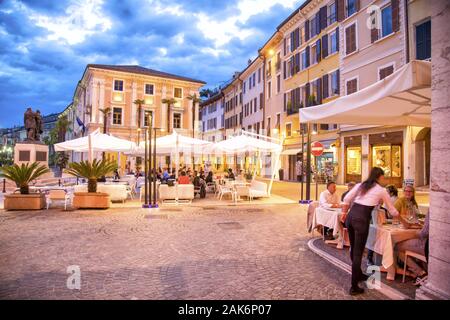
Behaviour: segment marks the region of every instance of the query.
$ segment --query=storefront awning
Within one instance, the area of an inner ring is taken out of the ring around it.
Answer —
[[[431,127],[431,63],[424,61],[412,61],[384,79],[351,95],[343,96],[333,101],[317,106],[299,109],[300,123],[346,124],[365,125],[397,125]]]
[[[300,149],[286,149],[288,150],[284,150],[281,154],[282,155],[296,155],[300,153],[301,153],[302,150]]]

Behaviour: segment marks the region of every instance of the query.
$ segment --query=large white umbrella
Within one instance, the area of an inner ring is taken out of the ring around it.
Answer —
[[[135,149],[135,143],[127,140],[118,138],[110,135],[100,133],[98,129],[87,136],[67,141],[60,143],[54,145],[55,151],[67,151],[84,152],[88,152],[89,156],[89,161],[92,161],[92,156],[93,152],[128,152]]]
[[[182,153],[200,155],[206,153],[213,143],[206,141],[181,135],[175,132],[172,133],[172,134],[156,138],[156,153],[159,155],[169,155],[175,153]],[[145,151],[145,142],[143,141],[129,154],[138,155],[143,155]],[[151,143],[153,144],[153,140]],[[152,148],[153,151],[153,145]]]
[[[213,149],[214,153],[236,154],[249,153],[258,153],[260,157],[260,153],[272,153],[276,154],[276,160],[275,167],[277,167],[279,163],[282,150],[283,143],[277,139],[270,138],[265,136],[243,131],[241,135],[233,137],[232,138],[215,143]],[[268,194],[270,195],[272,187],[275,174],[276,173],[272,172],[271,178],[268,190]]]
[[[426,61],[412,61],[384,79],[351,95],[343,96],[330,102],[317,106],[300,109],[299,117],[301,123],[314,123],[360,125],[398,125],[431,127],[431,63]]]

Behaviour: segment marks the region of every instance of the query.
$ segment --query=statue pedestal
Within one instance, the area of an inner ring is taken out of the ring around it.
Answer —
[[[32,163],[37,162],[42,165],[48,166],[49,147],[45,144],[33,142],[22,142],[16,144],[14,148],[14,163],[19,165],[28,163]],[[53,177],[52,173],[42,176],[45,178]]]

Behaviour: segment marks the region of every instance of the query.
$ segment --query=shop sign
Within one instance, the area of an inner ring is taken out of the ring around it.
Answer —
[[[311,144],[311,154],[317,157],[322,155],[324,151],[324,147],[320,142],[316,141]]]

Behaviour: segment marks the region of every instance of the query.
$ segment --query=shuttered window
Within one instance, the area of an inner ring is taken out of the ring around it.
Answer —
[[[357,50],[356,39],[356,24],[352,24],[352,25],[348,27],[345,29],[346,45],[346,53],[347,55],[352,53]]]
[[[379,80],[381,80],[385,78],[394,72],[394,67],[395,66],[391,65],[390,66],[383,68],[379,70]]]
[[[347,95],[349,95],[353,93],[357,92],[357,79],[353,79],[346,82]]]
[[[416,59],[421,60],[430,59],[431,57],[431,21],[427,21],[427,22],[421,24],[417,26],[416,27]]]

